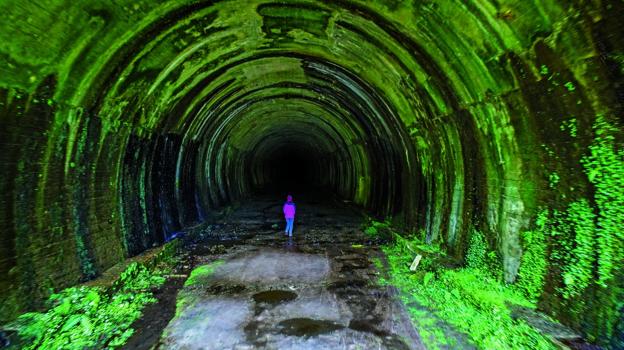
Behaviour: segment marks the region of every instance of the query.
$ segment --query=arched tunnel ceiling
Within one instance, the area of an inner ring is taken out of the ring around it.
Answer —
[[[51,274],[54,285],[68,285],[94,276],[122,258],[163,242],[181,228],[206,220],[210,211],[242,198],[272,181],[271,162],[274,157],[299,157],[313,165],[312,185],[323,187],[379,216],[392,217],[398,226],[423,233],[428,242],[440,242],[455,259],[463,257],[472,230],[482,230],[500,255],[507,282],[516,280],[524,250],[522,233],[535,227],[537,212],[552,207],[564,212],[569,202],[587,198],[601,212],[600,186],[587,168],[587,149],[594,145],[602,120],[615,125],[609,132],[619,146],[622,109],[622,37],[616,13],[623,8],[622,2],[544,1],[269,1],[52,1],[2,1],[0,68],[5,148],[2,222],[4,241],[17,242],[3,250],[1,294],[19,284],[42,294],[38,278],[26,283],[27,276]],[[25,233],[58,234],[59,250]],[[55,272],[60,250],[77,257]],[[608,248],[615,252],[622,247],[621,236]],[[621,259],[622,253],[613,253],[609,261]]]

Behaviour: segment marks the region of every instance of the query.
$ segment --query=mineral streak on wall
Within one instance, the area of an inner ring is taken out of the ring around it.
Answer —
[[[47,1],[5,0],[0,3],[0,237],[0,314],[4,321],[34,306],[53,289],[65,287],[93,277],[125,258],[162,243],[183,227],[203,221],[207,212],[275,181],[272,160],[279,156],[302,156],[309,164],[309,180],[357,203],[380,216],[392,216],[395,223],[415,232],[423,230],[429,242],[441,241],[451,254],[461,260],[473,231],[484,232],[491,247],[498,250],[506,282],[516,281],[525,248],[521,233],[535,229],[538,213],[565,213],[569,204],[584,199],[598,218],[602,215],[596,182],[582,163],[598,136],[597,121],[609,126],[609,140],[620,147],[624,92],[623,1],[468,0],[368,1],[129,1],[125,0]],[[604,286],[592,285],[581,296],[564,297],[563,265],[551,265],[540,298],[542,308],[562,321],[593,336],[610,336],[615,326],[599,320],[603,317],[620,318],[615,310],[621,297],[622,271],[613,268]],[[610,239],[610,264],[621,264],[622,236]],[[570,239],[570,250],[578,245],[570,233],[562,238],[545,237],[551,250],[557,239]]]

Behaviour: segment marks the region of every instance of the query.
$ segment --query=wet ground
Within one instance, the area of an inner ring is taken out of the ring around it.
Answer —
[[[134,327],[138,330],[125,348],[138,349],[425,349],[394,289],[377,283],[378,271],[372,260],[382,255],[361,231],[363,218],[359,212],[341,202],[321,203],[299,198],[293,238],[284,236],[280,201],[269,197],[253,199],[232,210],[215,224],[190,230],[195,241],[189,245],[184,264],[157,296],[160,302],[146,309],[144,316]]]

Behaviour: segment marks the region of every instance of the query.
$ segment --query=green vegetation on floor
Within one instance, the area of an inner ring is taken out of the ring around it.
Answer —
[[[131,327],[132,323],[140,317],[143,309],[147,304],[155,302],[152,291],[163,284],[165,280],[163,276],[175,261],[173,256],[177,242],[166,244],[163,250],[151,262],[146,264],[134,262],[128,265],[115,282],[108,288],[92,286],[71,287],[50,296],[47,302],[49,309],[44,312],[31,312],[23,314],[5,328],[17,330],[21,342],[20,349],[88,349],[101,348],[112,349],[120,347],[131,337],[134,331]]]
[[[363,229],[364,233],[371,237],[377,237],[380,235],[380,231],[384,230],[388,230],[390,227],[389,219],[383,222],[381,222],[371,219],[369,219],[364,225]]]
[[[453,337],[440,331],[440,326],[431,315],[438,319],[443,320],[460,333],[464,333],[477,348],[484,349],[556,349],[552,342],[522,320],[512,318],[511,306],[534,309],[536,305],[522,294],[519,289],[502,283],[497,272],[491,270],[490,253],[481,234],[474,230],[468,254],[468,268],[450,268],[435,259],[443,259],[444,255],[438,247],[426,245],[416,239],[409,240],[397,235],[397,243],[383,247],[389,263],[390,283],[400,289],[408,305],[414,301],[421,307],[409,306],[410,313],[426,345],[431,349],[457,346]],[[423,254],[422,262],[414,272],[410,271],[409,267],[414,257],[414,250]]]

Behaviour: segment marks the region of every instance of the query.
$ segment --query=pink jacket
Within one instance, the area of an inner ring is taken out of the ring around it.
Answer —
[[[289,201],[284,204],[283,209],[284,217],[287,219],[292,219],[295,217],[296,207],[294,202],[290,201]]]

